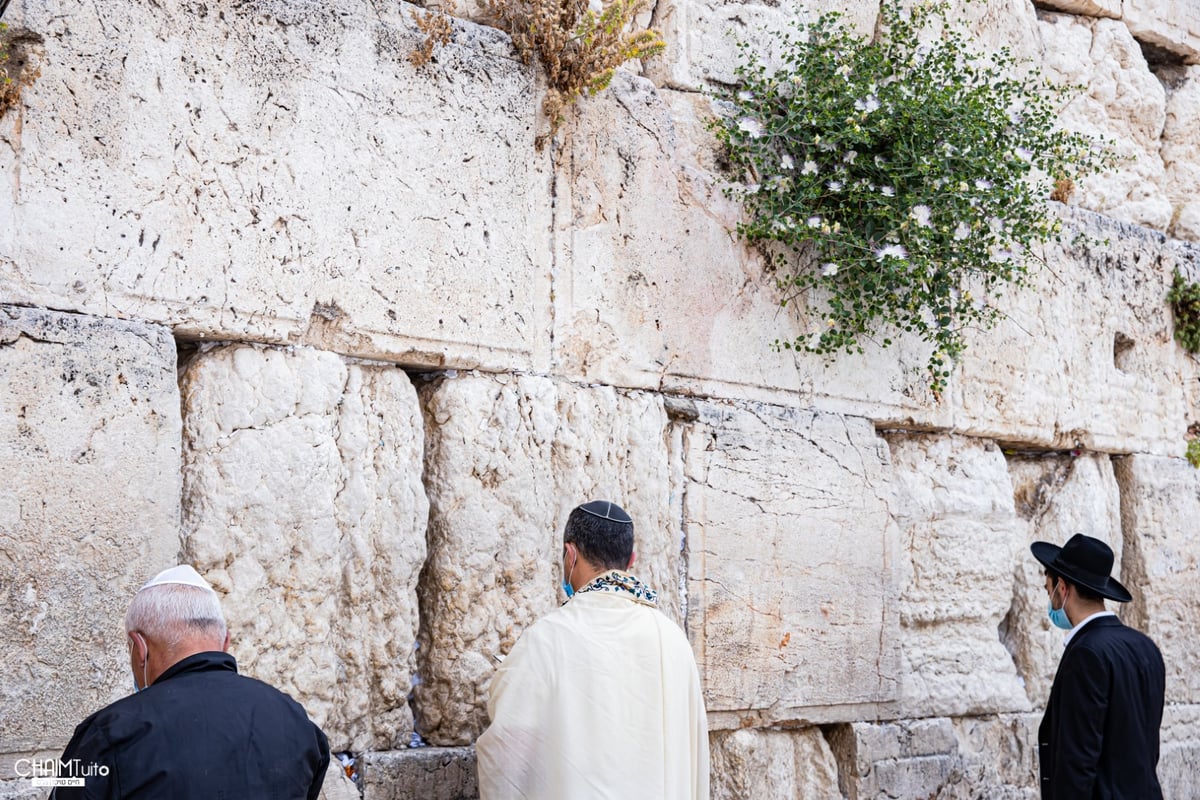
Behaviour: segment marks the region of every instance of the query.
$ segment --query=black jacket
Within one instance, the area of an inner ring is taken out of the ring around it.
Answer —
[[[221,652],[204,652],[185,658],[164,672],[150,687],[107,706],[80,723],[60,760],[73,760],[85,782],[84,788],[57,788],[51,796],[55,800],[161,798],[171,800],[316,800],[330,759],[326,736],[307,716],[303,708],[287,695],[261,681],[238,675],[234,658]]]
[[[1161,800],[1162,792],[1155,772],[1159,756],[1159,732],[1163,711],[1165,680],[1163,659],[1156,645],[1145,635],[1122,624],[1114,615],[1093,619],[1071,639],[1064,652],[1056,674],[1038,737],[1042,799],[1047,800]]]

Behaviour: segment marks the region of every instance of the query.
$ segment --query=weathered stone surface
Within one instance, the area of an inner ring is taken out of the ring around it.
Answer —
[[[1200,6],[1187,0],[1123,0],[1123,20],[1137,39],[1161,48],[1182,58],[1189,64],[1200,64]]]
[[[366,800],[406,800],[413,797],[422,800],[478,800],[475,751],[473,747],[450,748],[426,747],[417,749],[367,753],[362,758],[360,766],[361,782]]]
[[[918,717],[1028,710],[1029,706],[1014,664],[996,632],[1012,601],[1012,576],[1020,535],[1005,459],[999,448],[990,442],[938,435],[890,434],[895,500],[892,507],[901,540],[899,599],[901,655],[899,716]]]
[[[837,763],[819,728],[809,728],[797,731],[775,731],[744,729],[730,732],[716,732],[710,736],[711,800],[776,800],[780,798],[839,798]]]
[[[1160,734],[1160,759],[1157,772],[1164,798],[1187,798],[1195,796],[1197,783],[1197,766],[1200,762],[1200,705],[1182,705],[1169,705],[1165,708],[1163,722]]]
[[[1195,703],[1200,700],[1200,651],[1195,644],[1200,640],[1200,526],[1200,472],[1181,459],[1134,455],[1116,461],[1116,476],[1121,489],[1121,511],[1124,535],[1122,581],[1134,597],[1133,605],[1123,615],[1125,621],[1148,634],[1161,649],[1166,666],[1166,695],[1168,703]]]
[[[1052,626],[1048,619],[1043,567],[1031,554],[1028,545],[1035,541],[1048,541],[1062,546],[1074,533],[1084,533],[1105,541],[1114,551],[1119,579],[1123,547],[1120,512],[1120,493],[1110,458],[1103,454],[1012,454],[1007,458],[1015,506],[1023,527],[1014,556],[1011,607],[1001,627],[1001,635],[1015,662],[1029,700],[1034,707],[1044,707],[1062,652],[1063,632]]]
[[[1165,190],[1174,207],[1173,221],[1168,233],[1178,238],[1200,242],[1200,65],[1183,68],[1161,68],[1157,76],[1163,81],[1166,92],[1166,113],[1161,152],[1165,167]]]
[[[866,420],[762,405],[739,406],[697,402],[697,420],[683,435],[686,484],[684,510],[688,552],[688,625],[698,652],[711,728],[720,729],[794,721],[820,722],[857,719],[859,714],[874,714],[895,698],[898,667],[895,589],[896,529],[887,508],[890,491],[887,449]]]
[[[508,38],[493,29],[457,22],[453,42],[439,49],[436,62],[417,71],[407,59],[422,39],[407,2],[372,6],[355,1],[271,0],[198,6],[181,0],[81,6],[66,17],[52,0],[15,3],[16,21],[42,34],[57,80],[42,79],[24,93],[27,111],[0,122],[0,173],[15,176],[12,191],[0,192],[0,295],[13,301],[163,322],[196,336],[306,344],[345,353],[424,364],[477,363],[500,369],[527,367],[547,321],[541,318],[549,272],[549,172],[546,155],[535,152],[535,73],[514,58]]]
[[[498,656],[507,654],[525,628],[560,602],[562,530],[571,509],[589,499],[606,498],[622,504],[635,520],[636,573],[660,590],[660,608],[675,619],[680,619],[680,530],[671,517],[671,480],[667,446],[667,417],[660,397],[641,393],[620,393],[608,387],[581,387],[530,376],[496,377],[473,374],[443,379],[420,388],[427,422],[426,479],[431,505],[429,532],[430,553],[422,585],[421,684],[417,690],[419,732],[434,744],[467,744],[485,728],[487,687]]]
[[[34,752],[16,753],[0,753],[0,800],[44,800],[48,793],[46,788],[32,786],[31,775],[38,774],[38,762],[49,762],[61,756],[61,747],[51,751],[47,750]],[[7,750],[6,743],[0,744],[0,749]]]
[[[1064,216],[1063,243],[1046,246],[1044,268],[1034,265],[1028,288],[1011,291],[999,302],[1007,317],[986,334],[972,334],[952,389],[956,429],[972,435],[1060,450],[1081,449],[1121,452],[1178,453],[1187,422],[1182,377],[1185,355],[1172,340],[1170,312],[1164,300],[1175,270],[1200,270],[1200,247],[1168,239],[1152,231],[1060,206]]]
[[[1118,19],[1122,16],[1122,0],[1041,0],[1040,4],[1047,8],[1069,13],[1090,16]]]
[[[985,797],[989,800],[1035,800],[1039,796],[1036,777],[1036,729],[1039,719],[1034,713],[956,720],[938,718],[882,724],[860,723],[836,726],[828,736],[838,762],[841,793],[848,800],[864,800],[868,798],[929,798],[933,800],[964,800]]]
[[[222,595],[236,656],[243,671],[291,693],[326,732],[335,751],[393,747],[408,740],[413,724],[407,701],[417,624],[416,584],[424,556],[428,504],[421,484],[423,425],[415,391],[405,373],[395,367],[345,362],[335,354],[307,349],[284,350],[238,345],[201,352],[190,362],[182,378],[185,454],[184,491],[184,554]]]
[[[802,3],[782,4],[768,0],[750,0],[746,2],[722,2],[718,0],[657,0],[651,23],[663,34],[668,46],[664,54],[645,63],[645,74],[659,86],[694,90],[714,82],[728,84],[735,81],[735,68],[742,62],[737,46],[739,42],[747,42],[769,65],[778,61],[776,42],[770,33],[790,31],[795,20],[814,21],[824,12],[838,11],[852,30],[863,36],[871,36],[879,15],[879,0],[859,0],[849,3],[832,0],[808,0]]]
[[[1172,206],[1164,191],[1164,174],[1160,148],[1165,118],[1165,93],[1162,85],[1150,72],[1139,46],[1124,24],[1114,20],[1045,13],[1040,16],[1046,78],[1057,84],[1086,86],[1085,93],[1075,97],[1062,109],[1061,120],[1065,127],[1100,138],[1111,139],[1119,163],[1103,173],[1080,180],[1073,203],[1111,217],[1165,231],[1171,223]]]
[[[712,140],[703,123],[712,113],[708,100],[694,93],[655,92],[649,82],[619,73],[610,89],[582,105],[572,127],[570,151],[556,205],[557,261],[571,266],[555,279],[554,367],[558,372],[604,383],[704,396],[737,397],[884,419],[902,425],[950,426],[950,407],[933,403],[924,376],[928,348],[907,340],[884,352],[868,343],[866,355],[841,358],[827,365],[821,358],[781,351],[771,345],[777,340],[790,341],[824,320],[798,300],[780,309],[783,296],[757,257],[729,234],[738,222],[739,207],[723,195]]]
[[[133,592],[150,576],[173,563],[179,547],[179,397],[175,379],[175,345],[168,332],[159,326],[0,305],[0,553],[0,618],[5,621],[0,650],[0,754],[63,747],[82,718],[132,690],[122,620]]]

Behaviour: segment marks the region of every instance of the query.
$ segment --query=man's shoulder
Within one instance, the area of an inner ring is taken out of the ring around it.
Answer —
[[[1081,653],[1088,652],[1101,653],[1118,648],[1131,648],[1148,652],[1160,653],[1159,648],[1149,636],[1137,629],[1124,624],[1116,615],[1093,620],[1084,628],[1072,643],[1074,647],[1069,648],[1068,654],[1073,650]]]

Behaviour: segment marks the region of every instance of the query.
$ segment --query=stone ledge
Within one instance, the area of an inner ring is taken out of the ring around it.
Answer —
[[[428,748],[366,753],[361,758],[361,785],[365,800],[405,800],[410,797],[425,800],[478,800],[475,747]]]

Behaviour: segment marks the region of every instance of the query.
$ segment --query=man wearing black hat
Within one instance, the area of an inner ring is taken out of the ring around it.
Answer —
[[[1049,615],[1053,625],[1069,631],[1038,736],[1042,798],[1046,800],[1088,800],[1095,797],[1116,800],[1162,800],[1156,769],[1159,756],[1159,730],[1164,706],[1165,672],[1161,652],[1147,636],[1122,624],[1112,612],[1105,610],[1104,599],[1129,603],[1132,595],[1110,575],[1114,561],[1113,551],[1101,540],[1077,533],[1062,548],[1046,542],[1035,542],[1030,550],[1046,568],[1046,589],[1050,599]]]
[[[604,798],[653,798],[657,800],[708,800],[708,749],[706,717],[696,665],[688,640],[680,628],[656,608],[656,593],[627,571],[634,563],[632,519],[621,508],[607,501],[592,501],[572,510],[564,530],[563,588],[570,600],[526,630],[493,677],[487,704],[492,723],[476,743],[481,800],[597,800]]]

